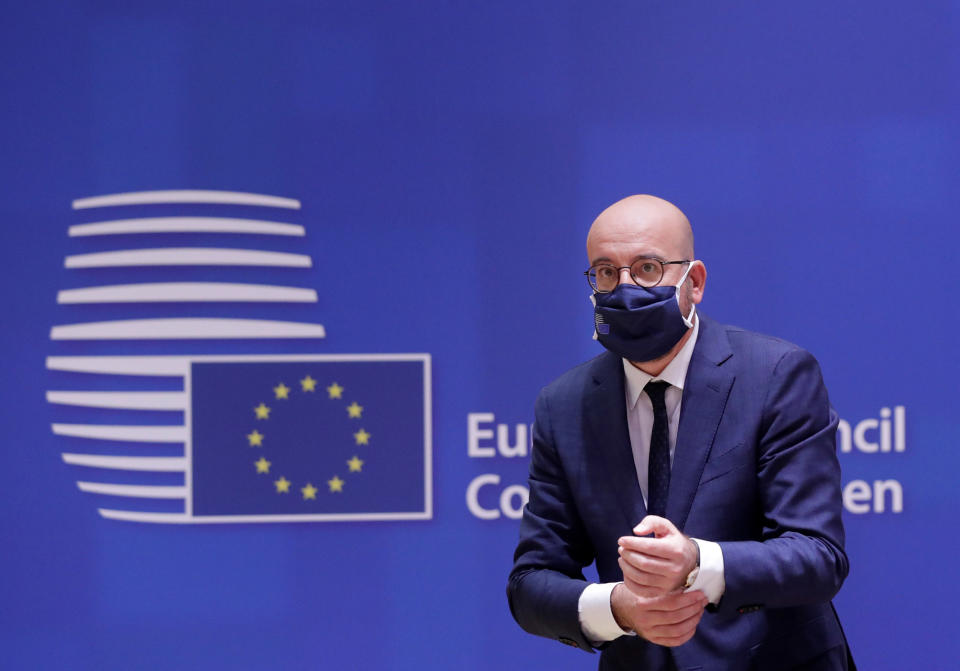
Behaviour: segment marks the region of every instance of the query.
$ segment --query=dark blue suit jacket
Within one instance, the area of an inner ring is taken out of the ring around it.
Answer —
[[[669,655],[678,669],[846,669],[847,648],[831,601],[848,573],[841,516],[840,472],[834,440],[838,419],[830,405],[817,362],[810,354],[788,342],[716,323],[703,317],[685,383],[666,516],[687,535],[721,543],[726,589],[719,605],[705,614],[692,640],[671,650],[628,635],[603,646],[600,669],[672,669]],[[605,353],[558,378],[537,399],[530,476],[530,501],[524,512],[508,594],[513,615],[525,630],[592,651],[580,628],[577,605],[585,583],[581,569],[595,560],[601,582],[621,581],[616,541],[647,515],[636,476],[627,426],[622,359]]]

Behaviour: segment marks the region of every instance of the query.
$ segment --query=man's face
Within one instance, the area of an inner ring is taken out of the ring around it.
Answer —
[[[633,196],[608,207],[594,222],[587,237],[587,250],[589,265],[608,263],[618,268],[628,267],[639,258],[655,258],[662,261],[693,260],[692,235],[686,218],[677,208],[663,200],[648,196]],[[687,316],[695,302],[699,302],[701,291],[695,293],[693,278],[689,278],[678,292],[681,311]],[[660,286],[675,286],[689,267],[685,264],[665,265]],[[620,282],[634,283],[628,270],[620,270]],[[700,268],[692,268],[690,275],[698,274],[703,265],[698,263]]]

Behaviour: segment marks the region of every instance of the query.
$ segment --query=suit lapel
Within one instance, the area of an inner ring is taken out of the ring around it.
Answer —
[[[627,529],[632,529],[647,513],[637,478],[627,422],[622,362],[619,357],[608,352],[597,358],[593,370],[593,388],[587,398],[586,414],[590,433],[589,446],[601,452],[607,473],[607,480],[627,523]]]
[[[666,510],[667,516],[679,529],[683,529],[693,501],[707,457],[711,448],[735,377],[731,366],[722,366],[732,353],[723,327],[700,315],[701,324],[697,342],[689,366],[685,382]]]

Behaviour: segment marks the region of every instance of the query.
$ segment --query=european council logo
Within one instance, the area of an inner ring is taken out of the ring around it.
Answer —
[[[52,431],[70,443],[62,460],[82,471],[79,490],[122,504],[99,507],[100,515],[110,519],[162,523],[207,523],[431,519],[432,513],[430,356],[426,354],[270,354],[294,340],[324,338],[326,329],[316,322],[273,319],[274,314],[290,315],[290,304],[316,303],[315,290],[275,283],[290,278],[289,268],[311,268],[311,257],[277,249],[277,244],[209,246],[209,240],[276,236],[303,237],[304,226],[233,216],[239,207],[299,209],[299,201],[247,193],[199,191],[156,191],[79,199],[73,209],[134,206],[146,215],[70,226],[70,236],[118,239],[104,249],[66,257],[65,268],[85,270],[84,282],[101,276],[117,283],[63,289],[57,303],[97,319],[53,326],[51,335],[68,353],[47,357],[47,368],[76,388],[49,390],[47,400],[81,422],[53,422]],[[228,209],[181,212],[172,217],[169,206]],[[196,348],[198,340],[207,343],[202,353],[180,354],[184,346]],[[236,353],[236,340],[248,341],[248,352]],[[198,236],[199,244],[184,246],[184,236]],[[124,242],[132,237],[145,241],[135,248]],[[248,353],[257,345],[267,353]]]

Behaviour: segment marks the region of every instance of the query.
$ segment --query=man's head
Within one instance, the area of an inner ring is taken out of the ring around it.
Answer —
[[[661,261],[694,260],[694,240],[690,223],[682,211],[667,201],[651,195],[633,195],[616,202],[604,210],[593,223],[587,237],[587,253],[590,267],[600,263],[609,263],[619,268],[630,266],[638,257],[655,258]],[[701,303],[707,273],[702,262],[697,261],[691,269],[687,280],[680,291],[681,307],[684,314],[688,313],[693,303]],[[682,277],[687,268],[684,264],[665,265],[661,286],[673,285]],[[621,282],[633,282],[628,271],[622,270],[620,276]]]
[[[689,221],[680,209],[667,201],[651,195],[632,195],[609,206],[594,221],[587,238],[587,249],[592,263],[594,256],[591,250],[600,244],[613,242],[634,245],[647,245],[647,249],[664,260],[694,258],[693,234]]]
[[[614,203],[600,214],[593,223],[587,237],[587,253],[590,266],[609,264],[619,269],[619,282],[624,283],[635,283],[628,268],[639,258],[656,259],[662,262],[695,260],[692,229],[686,216],[674,205],[662,199],[648,195],[634,195]],[[679,282],[689,267],[689,272],[683,286],[678,289],[680,310],[685,315],[689,314],[693,305],[701,302],[706,278],[706,269],[702,262],[696,261],[691,264],[664,264],[660,286],[671,286]],[[689,337],[688,333],[668,354],[660,358],[652,368],[662,368],[659,364],[666,365]]]

